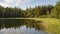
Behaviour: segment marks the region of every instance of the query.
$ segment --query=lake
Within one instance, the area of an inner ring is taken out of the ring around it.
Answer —
[[[45,27],[42,21],[38,21],[29,19],[0,19],[0,34],[47,34],[46,30],[45,32]]]

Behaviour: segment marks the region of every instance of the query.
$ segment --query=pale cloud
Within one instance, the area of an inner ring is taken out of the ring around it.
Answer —
[[[7,3],[9,3],[16,2],[18,3],[23,2],[28,2],[32,0],[3,0]]]
[[[17,2],[21,2],[25,3],[26,2],[30,2],[32,0],[14,0]]]
[[[12,3],[14,1],[12,0],[4,0],[6,4],[7,3]]]
[[[8,4],[4,3],[0,3],[1,6],[8,7]]]
[[[5,7],[9,7],[18,6],[20,4],[30,2],[32,0],[2,0],[4,1],[1,0],[0,2],[0,6],[1,5]],[[1,1],[2,1],[2,2],[1,3]]]

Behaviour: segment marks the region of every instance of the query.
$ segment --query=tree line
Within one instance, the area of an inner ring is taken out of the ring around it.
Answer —
[[[18,7],[13,8],[9,7],[11,8],[8,7],[4,8],[5,7],[0,6],[0,18],[9,18],[14,17],[27,18],[42,18],[40,17],[47,18],[47,17],[54,18],[60,18],[60,2],[57,2],[55,6],[52,5],[48,5],[36,6],[33,8],[29,7],[31,8],[26,8],[26,10],[21,10],[23,9],[17,8]]]
[[[22,13],[25,11],[19,8],[18,8],[14,7],[16,8],[11,8],[7,7],[5,8],[1,6],[0,7],[0,18],[6,18],[17,17],[24,17],[24,14]]]

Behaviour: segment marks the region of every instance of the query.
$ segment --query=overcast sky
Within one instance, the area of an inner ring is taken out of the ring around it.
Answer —
[[[14,6],[19,7],[22,9],[24,9],[28,7],[34,7],[40,5],[49,5],[47,4],[55,5],[58,0],[0,0],[0,5],[6,7],[16,7]]]

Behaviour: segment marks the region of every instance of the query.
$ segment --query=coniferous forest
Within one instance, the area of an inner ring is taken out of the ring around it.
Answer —
[[[26,8],[26,10],[24,10],[20,8],[14,7],[16,8],[6,7],[7,8],[0,6],[0,18],[17,18],[15,17],[22,18],[48,18],[46,17],[51,18],[60,18],[60,2],[57,2],[55,6],[51,5],[48,5],[36,6],[33,8],[29,7],[31,8]]]

